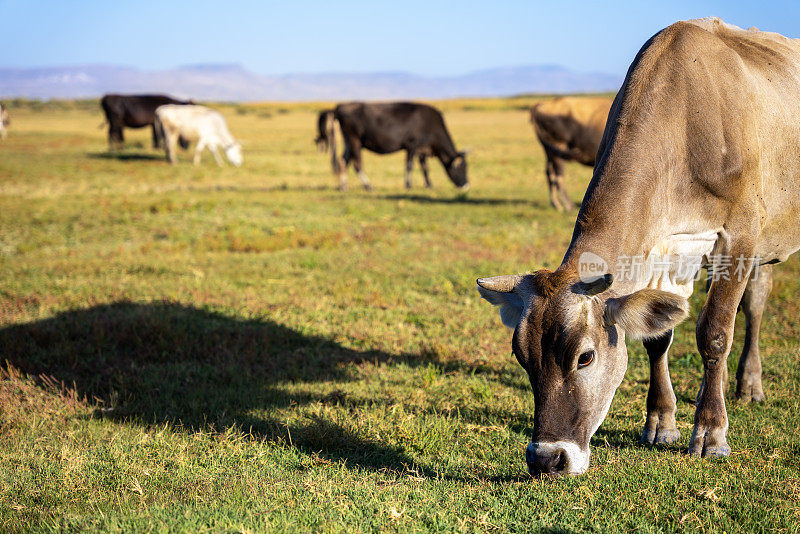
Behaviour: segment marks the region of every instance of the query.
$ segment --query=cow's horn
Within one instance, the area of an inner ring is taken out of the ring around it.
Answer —
[[[492,291],[504,293],[509,293],[514,291],[516,287],[523,278],[519,275],[506,275],[502,276],[499,276],[477,279],[477,284],[483,288]]]

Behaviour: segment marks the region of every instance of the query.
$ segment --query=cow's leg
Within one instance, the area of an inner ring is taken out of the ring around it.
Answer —
[[[413,162],[415,154],[412,150],[407,150],[406,156],[405,177],[405,189],[411,189],[411,177],[413,166]]]
[[[208,143],[209,149],[213,156],[218,166],[220,167],[224,166],[224,161],[219,152],[218,147],[215,143]],[[198,140],[198,145],[200,142]]]
[[[124,141],[123,130],[122,126],[113,122],[109,122],[109,146],[111,151],[122,148]]]
[[[697,344],[704,364],[704,376],[696,403],[695,422],[690,444],[691,455],[707,457],[728,456],[731,452],[726,440],[728,424],[724,395],[724,381],[727,375],[727,358],[732,345],[735,316],[749,279],[752,260],[751,247],[730,247],[724,246],[722,251],[717,251],[720,257],[743,262],[745,276],[739,276],[732,268],[714,269],[714,275],[716,279],[712,281],[706,301],[698,319],[696,330]]]
[[[157,149],[160,148],[160,137],[158,133],[156,124],[154,123],[151,129],[152,131],[152,145],[153,149]]]
[[[432,185],[429,178],[429,171],[427,162],[427,158],[425,154],[420,154],[418,157],[419,162],[423,175],[426,187],[431,189]]]
[[[659,445],[675,443],[681,437],[676,425],[675,415],[677,410],[676,403],[676,397],[673,390],[668,369],[668,351],[673,339],[673,332],[672,330],[658,338],[644,341],[644,346],[647,352],[650,364],[650,379],[647,400],[647,414],[645,426],[641,438],[641,442],[652,445]]]
[[[361,149],[360,142],[351,144],[352,161],[358,177],[362,183],[364,190],[371,191],[372,187],[363,169],[362,164]]]
[[[737,382],[736,391],[736,398],[743,401],[762,402],[764,398],[761,377],[761,359],[759,349],[759,334],[762,317],[767,300],[773,284],[772,265],[763,265],[755,268],[742,298],[741,307],[745,315],[746,329],[743,350],[738,365],[736,375]]]
[[[200,164],[202,151],[206,146],[207,144],[205,140],[201,138],[197,143],[195,148],[193,160],[193,164],[196,166]],[[213,150],[211,154],[214,154]]]
[[[339,186],[340,190],[345,191],[348,189],[348,185],[347,170],[350,163],[352,159],[352,154],[349,147],[346,143],[342,156],[341,162],[338,162],[337,165],[339,177],[340,184]]]
[[[546,169],[546,175],[548,183],[551,205],[558,211],[564,211],[564,208],[561,203],[558,185],[558,176],[557,163],[563,167],[563,163],[554,156],[551,156],[548,152],[547,156]]]
[[[167,159],[171,164],[177,163],[177,135],[172,132],[165,132],[165,147]]]
[[[575,208],[574,204],[568,195],[564,183],[564,160],[556,158],[554,168],[555,166],[556,185],[562,206],[566,211],[570,211]]]

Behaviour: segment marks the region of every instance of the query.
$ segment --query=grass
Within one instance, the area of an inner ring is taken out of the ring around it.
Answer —
[[[638,445],[645,412],[647,361],[640,344],[630,344],[630,370],[593,442],[592,466],[585,476],[554,481],[529,478],[522,456],[533,424],[533,401],[525,375],[510,354],[510,337],[492,307],[478,298],[474,278],[558,265],[570,237],[575,214],[558,214],[549,207],[543,174],[544,162],[522,109],[533,99],[443,101],[447,122],[459,148],[470,147],[471,192],[459,196],[437,164],[432,164],[433,191],[425,190],[418,170],[412,192],[403,190],[403,155],[366,156],[365,165],[376,191],[339,193],[327,159],[313,149],[316,104],[219,105],[235,135],[245,142],[245,166],[217,168],[208,154],[196,169],[185,154],[174,168],[148,147],[149,132],[127,130],[128,150],[108,155],[99,112],[83,102],[13,108],[9,139],[0,145],[0,357],[0,528],[4,531],[488,531],[797,532],[800,527],[800,400],[799,262],[794,258],[776,269],[776,283],[761,332],[766,404],[746,405],[729,400],[731,458],[716,462],[686,457],[700,368],[691,320],[677,330],[671,361],[682,439],[678,446],[655,450]],[[591,172],[585,167],[569,166],[566,185],[577,202]],[[741,318],[730,366],[733,371],[742,343]],[[699,290],[692,299],[694,320],[704,297]]]

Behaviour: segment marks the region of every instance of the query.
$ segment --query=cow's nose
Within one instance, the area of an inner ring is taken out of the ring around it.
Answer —
[[[568,462],[568,456],[566,451],[562,448],[550,448],[542,449],[532,442],[526,449],[526,460],[530,474],[534,476],[545,475],[562,475],[567,468]]]

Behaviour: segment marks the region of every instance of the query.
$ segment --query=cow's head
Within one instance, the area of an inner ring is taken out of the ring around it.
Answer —
[[[615,392],[622,380],[627,367],[626,335],[636,338],[656,337],[670,330],[687,316],[687,300],[672,293],[645,289],[626,295],[618,295],[610,289],[612,278],[610,274],[588,281],[581,281],[577,275],[569,272],[540,270],[532,274],[477,279],[478,289],[483,298],[499,307],[502,323],[514,330],[512,349],[519,362],[528,373],[533,390],[535,403],[533,437],[526,451],[526,460],[531,474],[581,474],[589,467],[589,441],[606,416]]]
[[[243,157],[241,145],[238,143],[233,143],[225,148],[225,154],[228,159],[234,166],[238,167],[242,165],[243,161]]]
[[[466,152],[459,152],[446,167],[446,172],[453,183],[458,187],[462,189],[467,189],[469,186],[467,176],[467,171]]]

